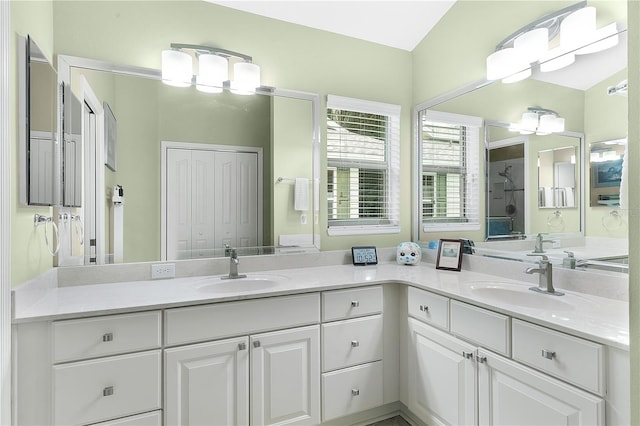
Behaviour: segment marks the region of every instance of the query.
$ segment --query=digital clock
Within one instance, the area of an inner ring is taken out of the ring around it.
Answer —
[[[351,248],[352,254],[353,265],[373,265],[377,264],[377,256],[376,247],[372,246],[357,246]]]

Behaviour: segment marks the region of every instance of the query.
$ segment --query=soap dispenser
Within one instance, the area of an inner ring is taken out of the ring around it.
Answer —
[[[576,259],[573,252],[569,251],[563,251],[568,254],[566,255],[568,256],[563,259],[563,266],[564,268],[575,269],[576,267]]]

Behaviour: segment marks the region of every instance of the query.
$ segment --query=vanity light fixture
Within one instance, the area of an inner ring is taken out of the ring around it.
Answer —
[[[225,88],[229,88],[233,94],[254,94],[260,85],[260,67],[252,62],[252,57],[240,53],[214,47],[199,45],[172,43],[169,50],[162,51],[162,81],[167,84],[179,87],[190,87],[194,80],[193,65],[194,58],[197,63],[198,69],[195,79],[196,90],[208,93],[220,93]],[[233,68],[233,80],[229,81],[229,65],[230,59],[234,59]]]
[[[522,114],[521,122],[512,124],[509,128],[510,131],[518,132],[521,134],[526,134],[547,135],[554,133],[563,132],[565,129],[565,122],[564,118],[560,117],[558,113],[552,110],[538,107],[529,107],[527,111]]]
[[[502,80],[503,84],[520,81],[531,76],[533,66],[539,65],[540,72],[548,72],[558,70],[574,63],[577,55],[590,54],[613,47],[618,44],[618,28],[615,22],[598,29],[596,25],[596,8],[591,6],[586,6],[587,2],[584,1],[546,15],[516,31],[498,44],[494,52],[486,58],[486,80]]]

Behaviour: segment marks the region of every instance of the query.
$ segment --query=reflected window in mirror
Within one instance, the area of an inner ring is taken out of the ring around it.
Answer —
[[[327,179],[328,235],[342,235],[399,232],[399,126],[400,106],[334,96],[329,96],[327,100]]]
[[[479,160],[478,156],[480,128],[482,124],[482,118],[427,110],[420,113],[421,181],[421,214],[424,231],[447,230],[445,231],[479,229]]]
[[[590,154],[589,158],[591,171],[590,176],[590,206],[594,207],[598,206],[617,207],[621,205],[621,184],[623,177],[625,152],[627,144],[627,138],[618,139],[592,143],[590,146]]]

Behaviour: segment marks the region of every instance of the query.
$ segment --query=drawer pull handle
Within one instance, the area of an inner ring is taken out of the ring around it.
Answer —
[[[110,387],[105,387],[102,392],[104,397],[111,396],[114,394],[114,390],[113,386],[108,386]]]
[[[541,352],[542,357],[551,360],[554,358],[555,358],[556,352],[552,351],[544,350],[544,348]]]
[[[359,307],[360,305],[359,301],[351,301],[351,307]]]
[[[420,305],[419,307],[420,311],[427,313],[429,312],[429,307],[426,305]]]
[[[246,343],[239,343],[238,346],[238,350],[246,350],[247,348],[247,347]]]
[[[481,363],[481,364],[486,362],[487,360],[488,359],[484,356],[477,356],[476,358],[479,363]]]
[[[254,348],[257,348],[261,346],[260,341],[254,341],[253,344]]]
[[[113,341],[113,333],[105,333],[102,337],[102,341],[105,342],[109,342]]]
[[[462,356],[466,359],[472,359],[473,357],[473,353],[471,352],[467,352],[463,351],[462,354]]]
[[[351,343],[351,347],[359,347],[360,345],[359,341],[357,340],[352,340]]]
[[[352,396],[359,396],[360,392],[359,389],[352,389],[351,392]]]

